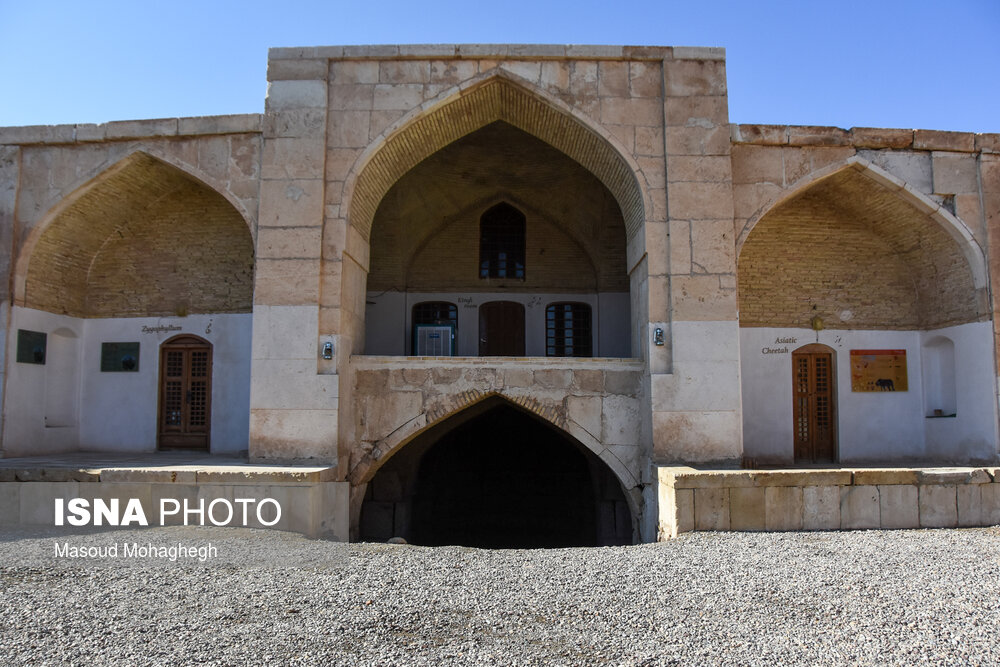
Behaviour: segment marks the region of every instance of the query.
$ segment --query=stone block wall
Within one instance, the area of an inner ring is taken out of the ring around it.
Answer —
[[[353,360],[352,442],[358,443],[351,451],[349,479],[355,485],[367,482],[392,454],[428,427],[441,422],[490,397],[500,397],[569,433],[612,469],[627,492],[639,485],[648,453],[643,447],[640,431],[642,404],[642,363],[631,361],[602,361],[571,360],[479,359],[474,363],[436,358],[363,357]]]
[[[703,471],[680,467],[659,467],[658,472],[660,513],[658,539],[668,539],[694,530],[765,530],[769,531],[946,528],[1000,525],[1000,469],[986,468],[789,470],[785,471]]]

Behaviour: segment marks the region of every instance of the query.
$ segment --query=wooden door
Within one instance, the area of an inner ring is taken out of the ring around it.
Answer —
[[[158,448],[163,449],[184,449],[209,450],[211,410],[212,350],[208,342],[194,336],[180,336],[165,342],[161,348],[158,435]]]
[[[835,403],[834,370],[831,353],[814,349],[809,346],[793,353],[793,385],[794,455],[795,462],[808,463],[836,461],[835,430]]]
[[[479,309],[479,356],[525,356],[525,313],[523,304],[507,301],[496,301],[482,304]]]

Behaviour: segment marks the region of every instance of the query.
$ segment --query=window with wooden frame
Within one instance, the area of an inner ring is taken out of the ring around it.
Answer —
[[[508,279],[525,280],[525,236],[526,218],[518,209],[506,203],[500,203],[487,210],[480,218],[480,279]]]
[[[567,302],[549,304],[546,308],[546,356],[561,357],[592,357],[592,315],[591,306],[585,303]]]

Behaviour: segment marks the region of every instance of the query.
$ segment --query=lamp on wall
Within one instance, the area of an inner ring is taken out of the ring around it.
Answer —
[[[818,315],[811,317],[810,324],[812,329],[818,332],[824,329],[824,323],[822,318]]]
[[[665,344],[664,337],[664,332],[662,328],[658,327],[654,329],[654,344],[657,346],[662,346]]]
[[[333,358],[333,352],[334,350],[332,342],[328,341],[323,344],[322,353],[322,359],[329,360]]]

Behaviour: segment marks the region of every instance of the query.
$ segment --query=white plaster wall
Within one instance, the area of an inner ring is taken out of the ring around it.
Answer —
[[[945,460],[985,462],[996,462],[1000,435],[998,429],[997,400],[995,391],[994,352],[991,322],[978,322],[921,333],[922,345],[942,335],[953,341],[955,350],[956,412],[954,418],[925,418],[926,434],[926,451],[928,456]]]
[[[426,301],[448,301],[458,306],[457,345],[456,356],[478,356],[479,344],[479,327],[478,308],[483,303],[501,300],[518,302],[525,305],[526,356],[545,357],[545,307],[551,303],[568,301],[588,303],[592,308],[593,328],[593,348],[597,357],[630,357],[630,298],[628,293],[574,294],[478,293],[410,293],[388,292],[367,294],[365,353],[369,355],[389,355],[402,356],[411,354],[411,320],[413,305]]]
[[[836,351],[837,433],[840,462],[935,460],[959,462],[995,457],[997,437],[997,420],[990,322],[968,324],[931,332],[825,330],[818,333],[808,329],[748,328],[740,329],[744,448],[745,455],[766,462],[789,462],[793,461],[792,400],[792,352],[800,346],[818,342]],[[921,362],[922,343],[938,335],[948,335],[955,342],[957,371],[959,379],[958,417],[951,419],[928,419],[925,414]],[[907,358],[908,392],[852,392],[850,382],[850,349],[906,349]],[[776,343],[776,338],[796,338],[796,343]],[[764,349],[784,349],[788,352],[764,353]]]
[[[65,382],[65,378],[50,377],[52,368],[49,364],[43,365],[16,363],[17,330],[22,329],[48,333],[50,347],[52,332],[62,329],[72,332],[79,343],[83,336],[84,324],[82,320],[35,310],[14,307],[11,312],[11,324],[7,338],[7,365],[4,412],[4,456],[38,455],[78,450],[79,443],[79,419],[75,425],[49,427],[45,426],[46,394],[46,383]],[[79,384],[73,390],[79,392]]]
[[[216,453],[241,451],[248,448],[251,333],[251,314],[193,315],[182,318],[143,318],[77,319],[24,308],[14,308],[8,344],[8,400],[5,406],[5,455],[31,455],[79,450],[130,452],[153,451],[156,447],[160,344],[179,334],[195,334],[213,344],[211,451]],[[79,342],[77,375],[79,412],[75,427],[49,428],[44,423],[45,383],[59,380],[52,377],[54,366],[15,363],[16,329],[44,331],[50,335],[62,327],[75,333]],[[140,342],[139,372],[99,372],[102,342]]]

